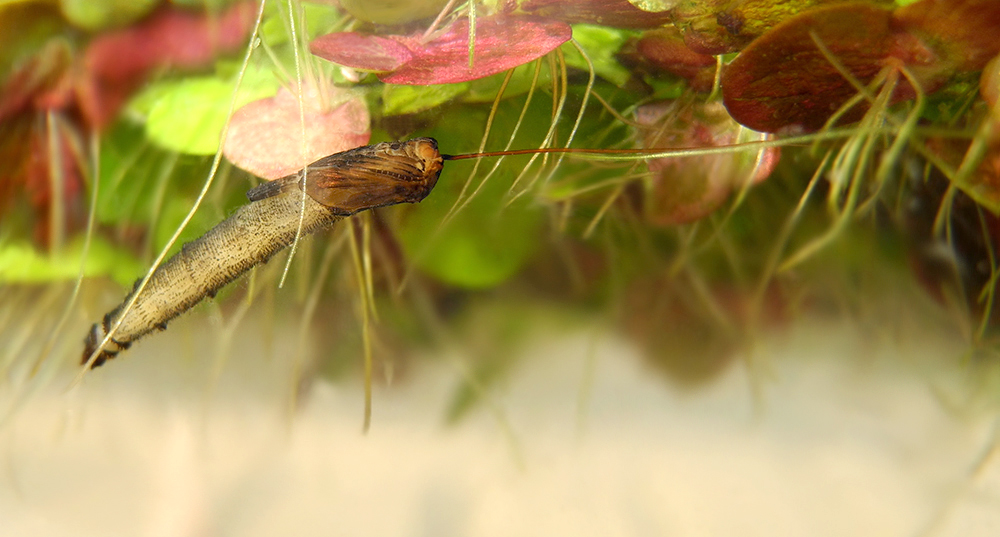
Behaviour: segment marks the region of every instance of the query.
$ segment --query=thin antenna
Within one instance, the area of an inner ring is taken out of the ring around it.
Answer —
[[[488,157],[510,156],[543,153],[567,153],[592,156],[601,160],[613,159],[614,155],[621,156],[621,160],[634,160],[664,158],[687,157],[727,153],[735,151],[758,151],[764,148],[805,144],[850,137],[853,133],[848,129],[829,129],[824,131],[781,139],[771,138],[765,140],[707,147],[685,148],[611,149],[567,148],[541,148],[460,154],[456,155],[441,154],[443,160],[459,160]]]
[[[533,149],[527,149],[461,154],[455,155],[441,154],[443,160],[460,160],[476,158],[507,156],[548,153],[566,153],[589,154],[626,154],[631,155],[649,153],[659,151],[656,149],[599,149],[577,148],[535,148]]]

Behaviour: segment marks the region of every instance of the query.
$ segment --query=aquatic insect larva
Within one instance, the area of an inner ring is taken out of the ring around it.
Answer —
[[[295,240],[302,214],[301,235],[325,229],[341,218],[369,209],[407,202],[420,202],[433,189],[442,170],[443,159],[433,138],[417,138],[404,142],[381,143],[354,149],[325,157],[308,166],[304,183],[307,196],[301,196],[302,172],[260,185],[247,193],[250,202],[196,240],[184,245],[181,251],[156,268],[146,285],[135,298],[142,279],[137,281],[133,290],[120,305],[105,315],[102,321],[94,324],[86,337],[82,363],[87,364],[93,357],[93,368],[130,347],[132,342],[153,331],[165,329],[167,323],[255,266],[263,263]],[[110,331],[111,337],[101,346]]]
[[[300,172],[260,185],[246,193],[251,201],[197,240],[184,245],[181,251],[158,267],[137,297],[142,278],[121,304],[93,325],[85,341],[83,364],[92,361],[94,368],[126,349],[137,339],[157,329],[164,330],[168,322],[249,270],[291,244],[299,232],[300,214],[303,235],[329,227],[340,218],[366,210],[405,202],[418,203],[433,189],[443,168],[443,161],[542,153],[569,153],[638,158],[664,155],[657,150],[554,148],[527,149],[442,156],[433,138],[416,138],[405,142],[381,143],[357,148],[325,157],[309,165],[305,180]],[[697,151],[683,150],[689,156]],[[307,196],[301,196],[303,183]],[[705,151],[713,152],[722,148],[717,147]]]

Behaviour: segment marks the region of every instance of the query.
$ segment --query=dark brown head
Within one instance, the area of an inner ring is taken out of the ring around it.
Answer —
[[[416,138],[403,142],[381,143],[354,149],[323,158],[309,166],[306,184],[306,190],[310,197],[339,214],[345,216],[369,209],[401,203],[416,203],[426,197],[436,184],[443,167],[443,160],[435,140],[431,138]]]

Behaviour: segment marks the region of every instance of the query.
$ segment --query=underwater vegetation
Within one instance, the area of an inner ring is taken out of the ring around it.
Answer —
[[[0,354],[0,367],[19,382],[76,366],[88,327],[175,253],[246,204],[250,188],[289,176],[326,156],[373,143],[430,137],[445,155],[492,153],[447,164],[433,192],[419,204],[375,209],[342,221],[330,231],[300,242],[240,283],[223,289],[212,305],[234,324],[252,307],[298,316],[304,342],[296,352],[298,386],[364,369],[367,381],[404,374],[417,354],[459,345],[473,357],[466,382],[456,388],[448,417],[459,420],[491,386],[516,370],[515,350],[533,333],[590,318],[632,342],[665,377],[682,386],[699,386],[721,373],[761,330],[776,329],[801,312],[839,310],[880,319],[885,296],[900,293],[929,302],[967,339],[971,355],[994,361],[1000,317],[995,310],[1000,232],[1000,3],[986,0],[692,0],[296,1],[24,0],[0,5],[0,319],[0,331],[11,343]],[[137,361],[155,333],[125,356]],[[226,344],[212,352],[223,368]]]

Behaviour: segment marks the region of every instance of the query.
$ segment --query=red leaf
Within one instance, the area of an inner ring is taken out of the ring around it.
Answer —
[[[732,117],[742,124],[757,131],[772,132],[795,125],[811,131],[821,127],[838,108],[857,92],[813,42],[814,35],[851,74],[863,83],[869,82],[883,67],[904,34],[895,35],[891,28],[892,11],[862,4],[847,4],[809,11],[787,20],[760,37],[743,50],[723,73],[722,82],[724,102]],[[857,108],[845,120],[854,120],[861,109]]]
[[[693,51],[685,43],[679,31],[674,28],[665,28],[643,34],[636,44],[636,51],[644,58],[657,67],[688,80],[693,90],[705,92],[711,90],[714,80],[716,68],[716,62],[715,57]]]
[[[74,227],[81,223],[83,215],[78,201],[82,190],[82,170],[86,168],[72,148],[72,136],[64,126],[57,126],[55,136],[51,136],[48,127],[44,129],[34,128],[30,134],[29,150],[25,158],[23,171],[24,191],[27,198],[34,211],[34,239],[41,244],[50,246],[51,215],[53,208],[53,180],[57,177],[61,179],[61,197],[58,201],[62,208],[67,223]],[[57,163],[61,169],[57,170],[53,168]],[[58,151],[58,158],[53,154],[53,150]],[[57,145],[52,147],[53,137]]]
[[[19,114],[45,110],[51,107],[58,108],[58,101],[65,99],[66,95],[56,95],[66,89],[65,79],[71,64],[71,53],[66,42],[54,40],[48,43],[36,54],[28,59],[8,76],[0,88],[0,124],[9,121]]]
[[[996,0],[923,0],[898,9],[894,14],[894,20],[901,28],[919,38],[941,56],[939,62],[956,71],[975,71],[983,68],[986,63],[1000,52],[1000,40],[997,33],[1000,28],[1000,3]]]
[[[993,0],[923,0],[892,12],[866,4],[845,4],[806,12],[785,21],[753,42],[727,67],[722,80],[724,100],[733,117],[752,129],[772,132],[795,124],[810,131],[821,127],[842,104],[856,94],[856,90],[814,43],[815,36],[860,83],[868,84],[880,70],[903,64],[913,74],[924,92],[932,93],[958,72],[980,70],[1000,49],[1000,41],[994,36],[1000,24],[1000,3]],[[912,98],[917,91],[903,80],[895,90],[893,101]],[[861,103],[844,116],[843,121],[855,120],[867,106]]]
[[[314,54],[341,65],[372,71],[392,71],[378,76],[382,81],[395,84],[422,85],[454,83],[482,78],[517,66],[541,57],[570,39],[573,30],[564,22],[521,16],[510,16],[501,14],[477,19],[474,64],[469,68],[468,19],[459,19],[444,33],[427,43],[421,42],[421,34],[382,36],[348,33],[323,35],[312,42],[311,49]]]
[[[244,2],[237,4],[218,16],[169,8],[160,10],[139,24],[117,32],[107,33],[93,40],[86,51],[86,68],[106,80],[117,80],[128,79],[151,68],[165,65],[186,68],[197,68],[213,60],[218,51],[229,51],[242,44],[253,24],[254,3]]]
[[[303,152],[299,105],[296,96],[284,89],[275,96],[250,103],[239,109],[232,117],[224,150],[225,156],[237,166],[265,179],[276,179],[290,174],[302,168],[304,163],[310,163],[324,156],[368,144],[370,137],[368,110],[363,100],[350,91],[332,88],[322,99],[313,88],[305,91],[306,145]]]

